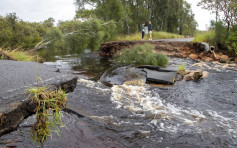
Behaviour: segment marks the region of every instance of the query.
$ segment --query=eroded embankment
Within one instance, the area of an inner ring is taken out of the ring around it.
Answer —
[[[154,45],[154,51],[162,53],[168,56],[170,56],[182,58],[186,58],[188,57],[195,60],[200,60],[208,62],[211,61],[216,61],[229,62],[230,60],[234,60],[233,56],[235,56],[233,54],[226,52],[224,53],[217,50],[214,50],[215,54],[207,47],[201,43],[193,43],[187,40],[187,42],[185,39],[181,41],[173,40],[169,39],[171,40],[165,40],[145,41],[120,41],[108,42],[101,44],[100,50],[99,51],[100,55],[105,56],[111,57],[117,52],[119,52],[126,48],[133,47],[131,46],[141,45],[147,43]]]

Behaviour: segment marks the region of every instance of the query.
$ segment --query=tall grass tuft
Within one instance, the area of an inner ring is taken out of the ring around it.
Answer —
[[[50,91],[48,88],[44,87],[36,87],[34,88],[28,89],[29,92],[34,103],[36,103],[36,110],[35,108],[36,114],[36,119],[37,119],[36,123],[32,126],[31,131],[31,137],[35,142],[37,144],[47,141],[48,136],[50,136],[52,140],[52,132],[56,132],[60,136],[60,132],[57,126],[62,125],[61,112],[62,108],[64,108],[66,104],[67,99],[66,96],[66,92],[60,89],[55,91]]]
[[[183,74],[185,73],[186,69],[186,64],[182,63],[182,64],[178,66],[178,73]]]
[[[153,30],[152,36],[153,40],[160,39],[164,39],[179,38],[184,38],[184,36],[177,34],[170,33],[159,31],[160,32],[154,31]],[[115,40],[126,41],[142,40],[141,39],[141,33],[135,33],[135,34],[123,36],[119,36],[115,38]],[[145,34],[144,40],[148,40],[149,38],[149,34],[147,34],[146,36]]]
[[[163,54],[159,53],[153,52],[153,46],[150,44],[146,44],[144,45],[140,45],[133,47],[125,49],[119,53],[115,54],[114,58],[116,62],[122,63],[125,64],[143,64],[148,65],[163,66],[167,66],[169,61],[167,56]]]

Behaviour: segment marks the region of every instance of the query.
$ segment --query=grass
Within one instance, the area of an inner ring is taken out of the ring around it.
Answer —
[[[19,61],[28,61],[30,62],[37,61],[37,59],[36,55],[31,54],[25,51],[17,49],[13,50],[0,49],[1,50],[9,56]],[[0,59],[6,59],[3,57],[4,56],[0,57]]]
[[[45,87],[36,87],[34,88],[28,89],[29,92],[33,102],[36,103],[36,110],[35,108],[36,114],[36,119],[37,119],[36,123],[32,126],[31,131],[31,137],[35,142],[37,144],[47,141],[47,137],[50,136],[52,141],[52,133],[55,132],[59,135],[60,135],[60,131],[57,127],[58,125],[62,125],[61,112],[62,108],[64,108],[66,104],[67,99],[66,96],[66,92],[60,89],[55,91],[52,91]]]
[[[184,38],[184,36],[177,34],[170,33],[159,31],[160,32],[154,31],[153,30],[152,36],[153,40],[160,39],[164,39],[179,38]],[[141,35],[142,37],[141,33],[135,33],[135,34],[123,36],[119,36],[115,38],[115,40],[124,41],[128,41],[141,40]],[[144,40],[148,40],[149,38],[149,34],[146,34],[144,38]]]
[[[183,74],[185,73],[186,69],[186,65],[184,63],[178,66],[178,73]]]
[[[214,41],[215,35],[215,31],[210,31],[206,32],[202,32],[198,33],[193,41],[194,42],[203,42],[212,43]]]
[[[150,44],[143,44],[145,45],[140,45],[133,47],[125,49],[122,52],[115,54],[114,58],[116,62],[122,63],[125,64],[141,64],[148,65],[163,66],[167,66],[169,62],[168,58],[166,55],[159,53],[153,52],[153,46]]]

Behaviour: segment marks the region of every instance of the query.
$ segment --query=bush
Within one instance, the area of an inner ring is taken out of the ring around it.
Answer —
[[[115,61],[120,63],[127,64],[143,64],[148,65],[163,66],[167,66],[169,61],[168,62],[168,57],[165,55],[160,53],[156,53],[152,51],[153,47],[153,46],[149,44],[144,44],[146,45],[141,45],[130,48],[124,49],[122,52],[115,54]]]
[[[227,44],[229,49],[235,52],[236,56],[237,54],[237,26],[235,26],[232,31],[230,35],[227,40]]]
[[[206,42],[220,49],[226,48],[226,40],[228,33],[227,34],[226,29],[222,22],[213,22],[214,27],[209,31],[200,33],[197,35],[196,36],[194,40],[192,41],[195,42]]]
[[[208,42],[210,44],[214,45],[215,44],[214,41],[215,35],[215,31],[209,31],[207,32],[206,32],[196,35],[195,40],[194,38],[193,42]]]
[[[215,25],[215,39],[214,37],[215,46],[219,48],[225,47],[227,35],[228,35],[226,31],[226,29],[223,24],[222,22],[217,22]]]

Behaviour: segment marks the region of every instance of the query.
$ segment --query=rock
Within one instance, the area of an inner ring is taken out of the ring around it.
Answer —
[[[229,63],[229,57],[226,55],[221,55],[220,60],[221,63]]]
[[[174,84],[176,75],[177,75],[177,71],[172,71],[164,70],[160,69],[159,71],[155,70],[150,70],[145,68],[141,71],[143,71],[147,74],[146,78],[147,76],[147,82],[162,84]]]
[[[202,59],[206,62],[214,61],[213,60],[213,59],[209,57],[205,57]]]
[[[125,83],[123,82],[131,83],[131,84],[136,82],[128,82],[126,81],[137,80],[142,80],[146,81],[146,73],[139,69],[133,67],[127,66],[125,67],[113,68],[109,69],[101,76],[100,80],[103,84],[108,86],[113,85],[122,85]]]
[[[184,76],[184,80],[186,81],[190,81],[191,80],[195,81],[202,77],[202,71],[200,70],[195,70],[197,71],[192,71],[186,72],[188,73]]]
[[[209,76],[209,72],[205,71],[203,72],[202,73],[202,77],[200,78],[205,79]]]
[[[192,78],[193,73],[188,73],[190,74],[185,75],[183,79],[186,81],[190,81]]]
[[[177,74],[176,79],[176,81],[180,81],[183,80],[183,75],[181,74]]]
[[[221,56],[218,54],[215,55],[217,56],[213,59],[217,60],[220,60]]]
[[[205,55],[206,54],[202,52],[202,53],[199,54],[199,57],[202,59]]]
[[[188,56],[186,55],[188,54],[184,53],[181,52],[179,56],[181,58],[186,58]]]
[[[190,58],[194,60],[198,59],[198,55],[196,54],[193,54],[189,55],[189,59]]]

